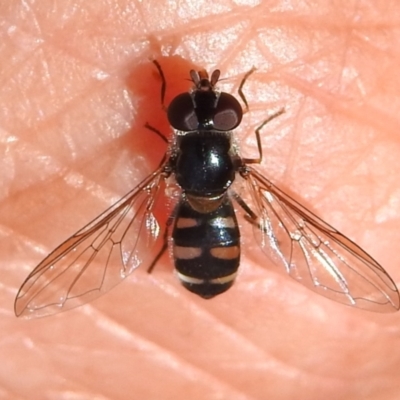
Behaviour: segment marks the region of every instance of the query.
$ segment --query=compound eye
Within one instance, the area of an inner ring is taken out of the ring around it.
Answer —
[[[219,97],[213,120],[215,130],[228,131],[232,130],[238,126],[242,120],[243,112],[242,108],[240,104],[235,97],[227,93],[222,92]]]
[[[198,120],[194,108],[192,99],[189,93],[182,93],[174,98],[168,107],[167,113],[169,122],[174,129],[186,132],[196,130],[198,126]]]

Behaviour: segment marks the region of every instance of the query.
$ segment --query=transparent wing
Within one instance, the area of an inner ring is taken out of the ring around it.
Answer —
[[[246,177],[253,197],[253,206],[256,214],[248,218],[253,224],[256,238],[262,249],[273,262],[284,267],[288,274],[299,282],[316,292],[335,301],[363,309],[379,312],[391,312],[399,309],[399,292],[394,282],[382,267],[370,256],[357,245],[309,211],[279,189],[268,180],[250,167]]]
[[[129,193],[98,217],[63,243],[44,259],[29,275],[19,290],[15,302],[15,315],[29,318],[43,316],[70,309],[99,297],[121,281],[141,264],[150,264],[155,255],[154,247],[160,244],[161,231],[153,212],[157,194],[163,189],[159,186],[164,182],[160,168],[148,177]]]

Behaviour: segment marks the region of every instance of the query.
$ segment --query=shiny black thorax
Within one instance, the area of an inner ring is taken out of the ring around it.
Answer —
[[[177,138],[177,149],[175,165],[175,175],[177,182],[185,192],[203,197],[219,195],[226,191],[235,179],[235,170],[234,161],[231,155],[231,143],[230,136],[224,132],[208,131],[202,131],[188,133]]]

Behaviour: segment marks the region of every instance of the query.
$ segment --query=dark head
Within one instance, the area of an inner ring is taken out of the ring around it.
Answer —
[[[243,112],[242,107],[235,97],[227,93],[216,90],[215,86],[220,76],[220,71],[216,70],[212,73],[210,78],[205,70],[199,71],[190,70],[190,76],[194,85],[191,93],[183,93],[175,97],[170,104],[168,108],[168,117],[170,125],[175,129],[183,132],[202,131],[212,130],[225,132],[230,131],[237,127],[241,123]]]

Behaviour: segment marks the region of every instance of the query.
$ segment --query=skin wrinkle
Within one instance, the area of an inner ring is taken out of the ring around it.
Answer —
[[[262,355],[263,350],[258,344],[253,342],[244,336],[242,333],[235,330],[229,325],[222,320],[220,316],[217,316],[212,313],[212,310],[205,308],[203,304],[199,303],[200,304],[191,304],[190,307],[191,314],[193,314],[194,318],[197,318],[208,321],[206,323],[211,326],[215,326],[215,330],[223,334],[227,340],[231,339],[233,343],[239,345],[242,343],[242,347],[246,348],[247,353],[257,357],[262,356],[261,359],[267,356],[267,354]],[[184,300],[184,297],[181,292],[176,295],[183,298],[181,299]]]
[[[344,233],[352,232],[354,238],[383,265],[398,283],[400,274],[395,244],[399,238],[396,217],[377,225],[373,223],[376,210],[382,209],[395,189],[400,173],[394,163],[398,158],[397,95],[400,83],[396,77],[398,54],[396,30],[400,7],[394,2],[384,6],[363,0],[349,11],[341,4],[324,6],[313,4],[314,8],[285,10],[279,2],[255,7],[244,6],[209,17],[206,5],[187,19],[167,22],[171,28],[161,29],[155,27],[168,10],[164,4],[150,3],[140,13],[148,28],[141,36],[131,18],[117,18],[128,6],[124,1],[98,2],[93,10],[71,0],[64,7],[79,10],[58,26],[56,16],[62,9],[45,10],[46,4],[27,3],[22,14],[19,2],[0,7],[0,16],[22,36],[43,42],[33,50],[4,31],[3,64],[0,69],[3,84],[0,93],[0,130],[16,136],[18,141],[8,145],[0,135],[0,146],[6,145],[15,156],[15,182],[1,182],[10,195],[0,202],[0,220],[4,214],[7,222],[0,238],[2,281],[2,331],[11,341],[0,341],[0,357],[7,361],[0,369],[0,389],[10,398],[47,398],[85,389],[84,393],[109,398],[130,398],[133,389],[138,398],[203,398],[346,399],[397,399],[399,356],[399,315],[380,315],[354,310],[316,296],[274,269],[257,249],[249,226],[240,221],[245,248],[240,273],[233,288],[222,296],[206,302],[181,289],[172,272],[171,263],[166,256],[151,277],[163,284],[153,285],[147,279],[130,276],[125,282],[89,306],[39,321],[18,321],[12,314],[13,297],[28,272],[52,249],[106,208],[110,194],[123,196],[137,180],[153,167],[134,163],[137,156],[154,165],[159,158],[148,151],[155,141],[145,130],[130,131],[118,121],[127,114],[116,91],[131,89],[125,77],[156,53],[146,48],[145,40],[157,37],[160,45],[173,43],[172,48],[206,70],[220,68],[227,84],[236,88],[243,74],[255,64],[259,69],[245,88],[250,108],[237,132],[245,155],[255,153],[252,126],[283,105],[287,113],[263,129],[264,163],[257,169]],[[126,327],[126,331],[175,357],[177,364],[163,367],[133,340],[128,349],[117,335],[104,334],[97,327],[110,321]],[[33,157],[35,148],[58,163],[55,172],[32,163],[33,173],[17,154],[26,142],[32,145],[27,158]],[[188,79],[188,68],[168,58],[176,72],[167,76],[170,92],[176,83]],[[233,27],[238,40],[221,39],[221,50],[209,48],[207,40],[217,38],[218,31]],[[305,132],[303,122],[314,105],[322,122]],[[63,181],[73,173],[84,177],[80,190]],[[162,111],[154,107],[149,115],[168,132]],[[351,187],[349,205],[337,200],[341,187]],[[346,62],[359,73],[354,83],[343,75]],[[57,355],[57,344],[83,349],[78,356],[64,351]],[[310,134],[324,137],[315,143],[315,153],[304,147]],[[258,87],[272,96],[264,104],[255,98]],[[198,370],[195,381],[186,379],[183,370],[187,366]],[[109,75],[100,85],[92,73],[99,68]],[[313,179],[315,166],[327,169],[326,178]],[[44,52],[47,68],[38,68],[37,52]],[[126,168],[121,164],[119,154],[133,158]],[[370,163],[367,179],[357,166]],[[208,380],[224,383],[207,391]],[[259,35],[272,34],[274,42],[261,40]],[[21,337],[32,342],[32,349],[21,344]],[[365,129],[371,139],[370,147],[362,136]],[[88,310],[99,310],[92,319],[87,317]],[[65,146],[62,136],[70,138],[71,148]],[[348,221],[334,219],[335,215],[347,215]],[[386,148],[388,155],[376,150],[376,145]],[[108,350],[93,359],[96,349]],[[71,160],[71,149],[76,148],[76,160]],[[137,120],[126,121],[137,129]],[[24,365],[24,379],[17,373]],[[92,126],[99,127],[97,140]],[[142,4],[128,2],[132,9]],[[25,73],[33,63],[30,78]],[[377,63],[379,67],[368,69],[370,63]],[[109,118],[112,109],[119,118]],[[251,354],[260,351],[257,362]],[[307,105],[299,114],[301,101]],[[276,46],[289,52],[273,51]],[[369,187],[380,179],[378,188]],[[67,127],[64,118],[72,120]],[[381,31],[386,35],[384,46]]]
[[[159,363],[169,368],[169,370],[175,370],[177,374],[181,375],[186,379],[193,382],[197,380],[207,382],[214,391],[220,391],[225,393],[231,397],[229,398],[246,399],[252,400],[244,393],[240,393],[229,381],[225,382],[208,373],[207,370],[201,369],[197,366],[170,350],[153,341],[148,341],[147,339],[135,334],[130,330],[126,330],[123,336],[125,340],[129,334],[130,339],[127,344],[140,347],[143,352],[157,354],[157,359]],[[89,316],[96,322],[95,319],[102,320],[99,327],[112,335],[115,328],[119,331],[125,329],[121,323],[113,320],[106,315],[93,309],[93,312],[85,313]],[[120,334],[116,334],[117,338],[121,338]]]
[[[261,348],[258,347],[251,350],[256,355],[258,360],[253,360],[253,367],[256,367],[258,364],[258,368],[265,369],[265,362],[261,361],[264,359],[268,359],[268,364],[270,369],[276,370],[277,367],[284,367],[286,368],[281,368],[282,372],[285,371],[285,379],[296,376],[298,372],[289,365],[285,365],[283,361],[275,359],[273,361],[270,356],[267,358],[267,354],[263,354]],[[191,380],[200,379],[204,374],[197,364],[196,366],[190,359],[182,359],[183,366],[178,364],[180,363],[175,362],[177,371],[181,368],[183,372],[191,374],[196,373],[198,378],[192,377]],[[202,318],[206,317],[209,321],[210,326],[212,326],[212,322],[218,323],[218,320],[212,321],[213,317],[208,311],[203,309],[200,303],[200,307],[198,307],[195,316]],[[100,319],[101,327],[106,330],[112,332],[114,328],[110,325],[120,325],[120,323],[116,321],[110,323],[110,319],[105,315]],[[155,346],[159,348],[161,356],[170,354],[170,350],[164,346],[160,348],[160,344],[158,344],[153,341],[151,343],[147,343],[146,347],[150,346],[151,347]],[[225,381],[215,381],[214,384],[218,384],[221,386],[220,391],[225,387],[235,390],[233,382]],[[232,330],[229,326],[224,326],[221,327],[225,333],[230,332],[227,336],[238,336],[236,332]],[[126,331],[127,334],[131,336],[134,340],[130,340],[130,344],[135,344],[139,338],[130,331]],[[95,320],[94,315],[99,314],[97,311],[90,307],[94,311],[86,314]],[[146,343],[146,338],[140,338],[141,343]],[[249,343],[246,347],[254,347],[253,343]],[[209,383],[215,380],[209,376]],[[242,340],[247,341],[247,340],[244,336],[243,338],[237,337]],[[192,370],[186,371],[186,368],[182,368],[184,366],[189,368]],[[169,357],[174,357],[173,352]],[[128,338],[126,334],[124,334],[124,338]],[[232,396],[233,392],[228,394]],[[237,362],[233,365],[237,366]],[[122,330],[119,327],[118,330]],[[240,345],[240,340],[238,344]],[[190,308],[193,310],[193,307]],[[220,321],[220,325],[222,325]]]
[[[137,345],[138,338],[142,343],[141,348],[145,347],[150,348],[156,353],[160,360],[162,362],[171,368],[174,368],[179,374],[186,375],[191,381],[200,380],[206,381],[216,386],[220,386],[217,390],[227,390],[230,396],[236,395],[238,399],[242,394],[237,391],[232,383],[215,379],[215,376],[208,374],[206,370],[201,369],[190,361],[183,358],[184,354],[182,354],[178,359],[177,354],[164,346],[162,347],[157,343],[153,341],[149,342],[145,338],[141,338],[134,334],[130,329],[125,332],[130,335],[132,340],[129,343]],[[116,321],[112,321],[106,314],[102,315],[96,315],[103,320],[101,326],[110,333],[116,328],[120,331],[121,322]],[[95,313],[96,314],[102,314],[100,313]]]

